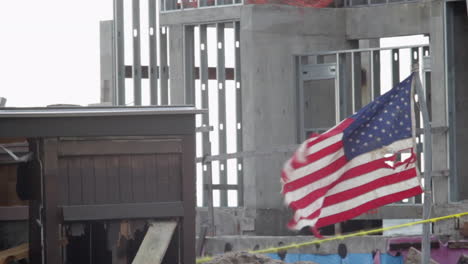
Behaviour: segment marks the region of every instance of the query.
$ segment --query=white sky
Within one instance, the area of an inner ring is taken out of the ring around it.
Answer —
[[[0,1],[0,97],[7,97],[7,106],[44,106],[49,104],[64,103],[85,105],[98,102],[100,98],[99,27],[99,20],[112,20],[112,0],[82,0],[78,1],[54,0],[12,0],[14,1]]]

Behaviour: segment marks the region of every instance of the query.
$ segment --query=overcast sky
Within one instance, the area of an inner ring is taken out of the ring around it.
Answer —
[[[99,42],[99,21],[112,19],[112,0],[82,0],[78,1],[54,0],[14,0],[12,1],[0,1],[0,97],[7,97],[7,106],[42,106],[50,104],[63,103],[79,104],[83,105],[98,102],[100,97]]]
[[[85,105],[99,102],[100,96],[99,41],[99,20],[112,20],[112,0],[82,0],[78,1],[54,0],[15,0],[15,1],[0,1],[0,97],[7,97],[7,106],[42,106],[61,103]],[[391,46],[427,43],[427,38],[418,36],[402,39],[388,39],[382,41],[382,46]],[[144,31],[147,18],[146,12],[141,12],[142,26],[142,63],[147,64],[147,53],[144,47],[146,43]],[[401,75],[403,79],[409,72],[409,68],[401,67]],[[385,76],[382,76],[382,86],[384,90],[388,89]],[[125,10],[131,10],[131,1],[126,0],[125,5]],[[126,52],[126,61],[131,61],[131,52]],[[128,33],[131,28],[131,23],[126,23],[125,28]],[[130,14],[126,12],[126,21],[130,21]],[[142,11],[146,6],[146,1],[142,1]],[[131,100],[131,90],[127,88],[128,96]],[[381,61],[387,61],[384,53]],[[127,50],[132,46],[126,44]],[[388,63],[390,58],[388,54]]]

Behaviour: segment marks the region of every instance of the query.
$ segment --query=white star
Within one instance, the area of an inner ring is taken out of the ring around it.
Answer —
[[[361,132],[361,135],[365,135],[365,133],[363,132]]]
[[[350,150],[353,152],[355,152],[355,149],[353,148]]]
[[[378,136],[377,141],[379,141],[380,143],[381,139],[380,136],[379,138]]]
[[[404,101],[404,98],[399,99],[402,101]]]
[[[400,125],[401,126],[403,126],[403,122],[401,120]]]
[[[376,130],[379,128],[376,126],[374,126],[373,129]]]
[[[391,121],[386,121],[386,125],[387,123],[389,126],[390,122]]]
[[[390,102],[389,105],[393,105],[393,102]]]
[[[409,131],[411,130],[410,127],[405,128]]]
[[[407,90],[404,92],[407,94],[409,94],[409,91]]]
[[[366,124],[366,127],[369,127],[370,125],[371,124]]]
[[[403,104],[406,106],[409,104],[406,102]]]
[[[386,110],[384,110],[384,113],[388,113],[388,111]]]
[[[368,146],[368,143],[366,142],[365,141],[364,146]]]
[[[382,122],[384,120],[381,118],[379,118],[379,121]]]
[[[392,133],[390,133],[389,136],[392,137]]]
[[[385,133],[385,129],[382,129],[381,132],[384,133]]]
[[[405,117],[407,120],[409,116],[406,114],[405,113]]]
[[[371,134],[370,133],[368,137],[371,138],[374,136]]]
[[[400,109],[400,105],[399,107],[397,104],[396,109]]]
[[[398,94],[396,94],[395,97],[396,99],[398,96]]]
[[[360,140],[358,139],[357,138],[356,143],[360,143]]]
[[[352,142],[353,141],[351,137],[349,140],[349,142]]]
[[[395,117],[395,113],[390,114],[393,116],[391,117]]]
[[[396,135],[398,132],[398,130],[395,130]]]

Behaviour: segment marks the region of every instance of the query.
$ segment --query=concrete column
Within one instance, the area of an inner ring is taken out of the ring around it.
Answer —
[[[185,99],[184,74],[184,45],[183,47],[184,39],[184,26],[181,24],[177,25],[173,25],[169,26],[169,69],[170,91],[170,104],[175,105],[182,105],[185,103]]]

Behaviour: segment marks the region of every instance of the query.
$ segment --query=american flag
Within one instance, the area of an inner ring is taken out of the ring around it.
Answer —
[[[390,91],[382,95],[334,127],[320,135],[313,135],[298,148],[292,158],[287,161],[282,172],[283,193],[285,201],[294,211],[294,217],[289,223],[289,228],[296,230],[309,226],[314,229],[351,219],[372,209],[410,197],[420,194],[422,190],[416,167],[415,143],[414,139],[415,125],[412,98],[412,74]],[[401,161],[398,160],[400,156],[410,156]],[[404,152],[409,153],[405,155],[399,155]]]

